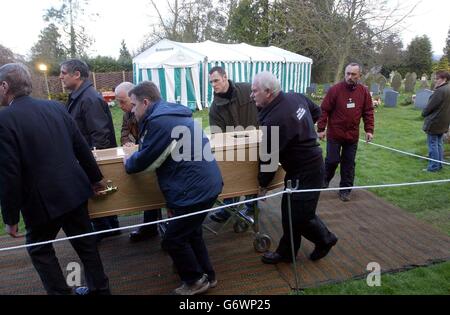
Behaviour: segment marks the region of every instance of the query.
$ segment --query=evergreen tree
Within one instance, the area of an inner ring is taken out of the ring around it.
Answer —
[[[88,35],[84,26],[85,22],[86,13],[84,9],[88,2],[88,0],[60,0],[62,4],[59,9],[52,7],[48,9],[43,19],[48,22],[51,21],[60,27],[63,31],[63,37],[66,42],[66,49],[69,57],[73,58],[86,56],[87,50],[93,44],[93,39]]]
[[[38,64],[43,63],[47,65],[49,69],[48,70],[50,74],[55,75],[59,75],[59,64],[66,58],[66,54],[65,49],[61,41],[61,36],[55,24],[51,23],[40,32],[39,38],[35,45],[31,49],[31,60],[34,65]]]
[[[121,44],[120,53],[118,61],[119,64],[122,68],[122,70],[129,71],[133,70],[132,69],[132,57],[126,45],[125,40],[122,40]]]
[[[408,72],[412,72],[421,73],[432,73],[432,49],[431,42],[428,36],[424,35],[420,37],[415,37],[407,47],[405,64]]]
[[[450,68],[449,61],[446,55],[443,55],[440,60],[440,61],[434,64],[433,66],[433,70],[434,72],[439,71],[450,71]]]
[[[444,48],[444,53],[447,57],[448,58],[446,59],[450,61],[450,29],[449,27],[448,35],[446,41],[446,46]]]

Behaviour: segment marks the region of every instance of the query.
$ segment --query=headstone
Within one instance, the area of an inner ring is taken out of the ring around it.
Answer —
[[[389,83],[392,84],[392,81],[394,76],[396,72],[394,71],[392,71],[389,76]]]
[[[415,100],[415,107],[419,109],[423,109],[427,106],[429,99],[433,93],[433,91],[426,89],[425,89],[417,92]]]
[[[324,94],[327,94],[331,87],[331,84],[327,84],[329,83],[325,84],[324,85],[323,90],[324,88]]]
[[[428,79],[428,75],[424,73],[423,75],[422,73],[421,80],[422,81],[427,81]]]
[[[399,93],[391,90],[392,91],[386,91],[385,95],[385,99],[384,101],[385,107],[396,107]]]
[[[420,83],[420,89],[428,89],[429,86],[427,85],[429,85],[427,80],[422,80]]]
[[[431,75],[430,81],[431,79],[430,89],[433,90],[434,90],[435,84],[436,74],[434,71]]]
[[[372,91],[373,95],[379,95],[380,93],[380,88],[379,84],[374,82],[374,83],[371,84],[370,91],[371,93]]]
[[[407,75],[405,77],[405,92],[412,93],[414,93],[414,91],[416,83],[416,77],[417,77],[415,73],[407,73]]]
[[[383,90],[382,99],[384,102],[386,95],[386,93],[390,91],[395,91],[391,88],[384,88]]]
[[[398,92],[400,92],[400,90],[402,83],[402,77],[400,73],[399,74],[397,71],[392,80],[392,84],[391,85],[394,90]]]
[[[387,81],[385,77],[381,74],[378,74],[375,79],[376,83],[378,83],[380,87],[380,91],[384,90],[385,86],[386,88]]]
[[[365,85],[370,89],[371,89],[372,84],[375,83],[375,75],[370,72],[364,76],[364,80],[363,80]],[[359,82],[362,83],[362,80]]]

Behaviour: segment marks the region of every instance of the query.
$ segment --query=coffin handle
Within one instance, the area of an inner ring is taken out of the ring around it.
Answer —
[[[112,180],[107,180],[106,185],[106,189],[98,192],[101,196],[109,195],[118,191],[118,187],[117,186],[113,186],[113,184]]]

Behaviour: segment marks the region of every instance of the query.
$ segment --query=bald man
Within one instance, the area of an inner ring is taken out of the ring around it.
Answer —
[[[134,84],[127,82],[123,82],[115,88],[115,96],[118,103],[123,112],[124,112],[120,138],[121,146],[129,146],[138,144],[139,134],[139,126],[134,114],[132,111],[133,107],[128,93],[134,88]],[[138,242],[146,240],[158,235],[157,224],[142,226],[129,234],[129,238],[131,242]],[[144,223],[152,222],[158,220],[161,216],[161,209],[155,209],[144,211]]]

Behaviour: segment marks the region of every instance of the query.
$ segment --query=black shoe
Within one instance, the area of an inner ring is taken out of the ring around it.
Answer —
[[[117,231],[101,233],[96,235],[97,242],[101,242],[104,238],[116,236],[121,235],[121,230],[117,230]]]
[[[336,245],[338,239],[333,233],[332,241],[327,245],[323,247],[318,247],[317,245],[312,253],[311,252],[310,258],[312,261],[316,261],[326,256],[334,245]]]
[[[339,191],[339,193],[338,194],[341,201],[346,202],[350,201],[350,194],[349,192],[345,192]]]
[[[222,223],[226,221],[230,217],[222,213],[218,212],[213,214],[210,217],[210,219],[218,223]]]
[[[88,295],[92,296],[99,295],[111,295],[111,293],[110,289],[105,289],[92,291],[87,287],[82,286],[84,287],[79,287],[74,289],[74,294],[77,295]]]
[[[292,259],[282,256],[276,252],[274,252],[268,251],[261,256],[261,261],[266,264],[276,264],[280,262],[288,262],[286,263],[292,262]]]
[[[157,228],[151,229],[141,227],[134,231],[133,231],[129,234],[129,238],[131,242],[138,242],[150,239],[158,235],[159,235]]]

